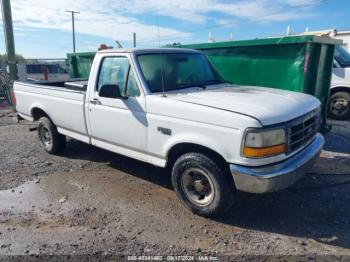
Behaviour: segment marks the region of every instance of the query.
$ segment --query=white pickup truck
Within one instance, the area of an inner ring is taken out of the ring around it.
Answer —
[[[201,52],[183,49],[144,49],[122,50],[102,50],[96,54],[87,84],[77,83],[64,83],[53,85],[38,85],[19,82],[14,83],[14,92],[16,97],[18,114],[25,119],[38,122],[38,134],[41,145],[48,153],[58,153],[64,149],[66,136],[161,167],[170,167],[174,190],[184,205],[195,213],[205,216],[211,216],[230,208],[236,199],[236,190],[254,193],[265,193],[283,189],[291,185],[305,173],[319,157],[324,141],[323,136],[318,132],[320,121],[320,103],[314,96],[275,89],[237,86],[224,81]]]

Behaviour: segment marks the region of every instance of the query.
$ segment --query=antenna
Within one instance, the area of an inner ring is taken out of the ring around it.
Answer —
[[[161,70],[161,80],[162,96],[165,97],[166,97],[164,89],[164,77],[163,66],[162,53],[160,49],[159,51],[159,59]],[[157,30],[158,38],[159,48],[161,47],[160,45],[160,41],[159,24],[159,16],[157,16]]]

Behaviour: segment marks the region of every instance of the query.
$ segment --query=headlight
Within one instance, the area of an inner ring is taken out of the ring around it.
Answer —
[[[243,150],[243,156],[249,158],[261,158],[268,157],[285,153],[287,148],[286,143],[286,133],[284,129],[277,129],[264,131],[260,130],[255,130],[253,129],[246,132],[245,140]]]

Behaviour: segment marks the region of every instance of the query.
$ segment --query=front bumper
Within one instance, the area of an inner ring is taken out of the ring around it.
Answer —
[[[252,193],[264,193],[282,190],[293,184],[307,172],[313,165],[317,159],[318,159],[324,143],[324,139],[322,135],[318,133],[311,144],[310,144],[300,152],[285,161],[275,164],[259,167],[249,167],[232,164],[230,166],[231,173],[233,176],[236,188],[241,191]]]

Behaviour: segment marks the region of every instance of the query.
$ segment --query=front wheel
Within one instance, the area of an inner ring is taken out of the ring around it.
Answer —
[[[228,173],[226,169],[211,158],[201,153],[188,153],[179,157],[175,163],[172,170],[172,183],[175,191],[178,197],[184,205],[194,213],[204,216],[214,216],[226,210],[232,206],[235,201],[236,195],[236,191],[232,177]]]
[[[330,98],[328,104],[328,116],[331,118],[338,120],[345,120],[349,118],[350,118],[350,93],[346,92],[335,92]]]
[[[45,117],[41,117],[39,120],[38,127],[37,129],[38,133],[39,141],[41,145],[48,153],[53,154],[61,153],[64,149],[66,144],[66,140],[65,136],[58,133],[56,128],[49,118]]]

